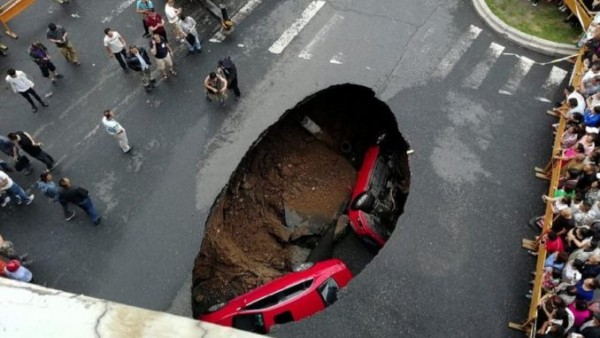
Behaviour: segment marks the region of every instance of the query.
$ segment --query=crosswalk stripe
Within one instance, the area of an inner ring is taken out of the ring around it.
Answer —
[[[270,52],[276,54],[280,54],[294,38],[316,14],[322,7],[326,1],[318,0],[310,3],[308,7],[302,12],[301,17],[292,24],[278,39],[278,40],[273,43],[269,49]]]
[[[567,75],[568,73],[567,71],[553,65],[550,73],[543,86],[544,89],[548,92],[550,92],[557,88],[562,82]]]
[[[515,93],[521,82],[525,77],[535,62],[528,58],[521,56],[518,63],[512,69],[508,80],[499,91],[500,94],[507,95],[512,95]]]
[[[464,86],[469,88],[476,89],[480,86],[490,70],[503,52],[505,48],[504,46],[492,42],[489,46],[484,59],[476,65],[472,73],[464,80],[463,85]]]
[[[316,44],[323,40],[325,36],[331,29],[333,27],[341,21],[344,17],[336,13],[331,18],[319,31],[315,36],[304,48],[300,53],[298,57],[308,60],[312,58],[314,48]]]
[[[344,53],[339,52],[331,58],[329,62],[333,64],[342,64],[345,57],[343,54]]]
[[[436,69],[434,76],[440,78],[444,78],[450,73],[454,66],[471,45],[476,38],[478,37],[482,30],[481,28],[471,25],[468,31],[463,34],[459,39],[457,43],[448,51],[445,58],[441,60]]]

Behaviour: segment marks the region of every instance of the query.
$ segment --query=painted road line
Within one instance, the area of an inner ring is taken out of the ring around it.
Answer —
[[[444,78],[450,73],[454,66],[456,64],[478,36],[481,33],[482,29],[478,27],[471,25],[468,31],[464,33],[448,52],[445,58],[441,60],[433,75],[439,78]]]
[[[535,62],[529,58],[523,57],[519,57],[519,61],[513,68],[507,81],[499,91],[500,94],[507,95],[513,95],[518,88],[520,84],[532,67]]]
[[[249,0],[231,19],[234,23],[236,25],[243,21],[245,18],[261,4],[262,0]],[[217,43],[221,42],[225,40],[227,36],[219,31],[213,35],[213,37],[208,41],[212,42]]]
[[[505,48],[504,46],[492,42],[489,46],[484,59],[476,65],[473,71],[463,82],[463,86],[474,89],[478,89],[495,63],[498,59],[502,53]]]
[[[122,13],[123,12],[130,6],[136,2],[136,0],[126,0],[122,2],[121,2],[115,9],[111,11],[110,15],[105,17],[101,20],[101,23],[109,23],[113,18],[114,17]]]
[[[542,87],[548,92],[553,92],[563,81],[567,75],[568,73],[567,71],[553,65],[551,71]]]
[[[342,54],[344,53],[339,52],[331,58],[329,62],[333,64],[343,64],[343,63],[345,56]]]
[[[317,43],[321,42],[329,31],[338,23],[343,20],[343,16],[336,13],[331,18],[319,31],[315,36],[304,48],[300,53],[298,57],[308,60],[312,58],[313,51]]]
[[[326,1],[318,0],[310,3],[308,7],[304,10],[299,19],[295,22],[280,36],[278,40],[273,43],[269,49],[270,53],[278,54],[282,53],[287,46],[299,33],[324,5]]]

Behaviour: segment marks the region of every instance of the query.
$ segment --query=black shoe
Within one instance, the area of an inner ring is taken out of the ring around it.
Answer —
[[[149,38],[152,36],[148,33],[144,33],[143,36],[145,38]]]
[[[98,217],[93,223],[94,226],[98,226],[101,222],[101,217]]]
[[[50,105],[46,102],[43,102],[40,104],[44,107],[48,107]]]
[[[59,78],[63,78],[65,77],[61,74],[56,74],[56,76],[54,77]]]
[[[35,106],[32,107],[32,112],[35,113],[37,112],[38,108]]]
[[[31,165],[24,174],[26,176],[27,176],[31,175],[33,171],[33,167]]]
[[[133,148],[133,146],[131,145],[128,150],[123,153],[126,154],[127,154],[131,152]]]
[[[155,79],[151,79],[150,81],[153,85],[154,83],[155,85],[156,81]]]

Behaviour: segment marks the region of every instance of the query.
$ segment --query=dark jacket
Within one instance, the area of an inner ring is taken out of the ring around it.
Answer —
[[[136,55],[135,55],[131,53],[127,55],[127,63],[128,67],[135,71],[140,71],[142,70],[140,61],[139,60]],[[139,54],[141,55],[145,62],[149,65],[151,65],[150,59],[145,49],[140,47],[138,47]]]
[[[79,187],[73,186],[68,189],[61,188],[59,192],[59,201],[66,203],[71,203],[77,205],[81,204],[88,198],[89,194],[86,189]]]

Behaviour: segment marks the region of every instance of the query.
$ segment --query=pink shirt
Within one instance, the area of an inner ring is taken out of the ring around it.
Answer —
[[[574,324],[575,327],[579,327],[585,323],[585,321],[591,317],[592,313],[589,309],[583,310],[577,310],[575,307],[575,303],[573,303],[568,306],[569,310],[573,313],[575,319]]]

